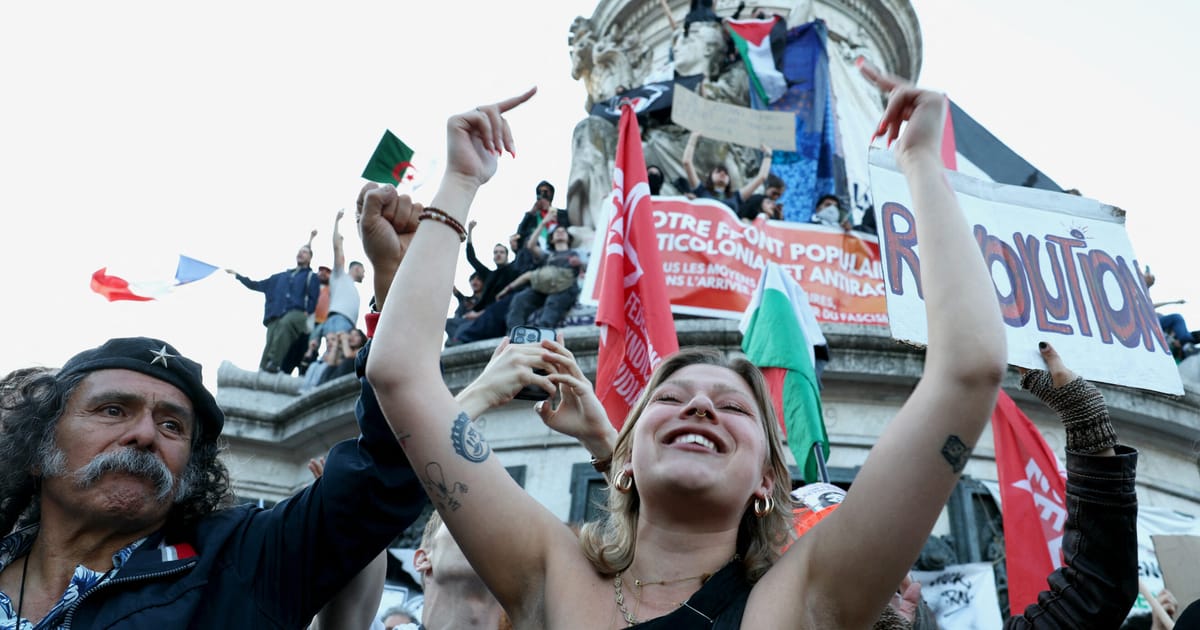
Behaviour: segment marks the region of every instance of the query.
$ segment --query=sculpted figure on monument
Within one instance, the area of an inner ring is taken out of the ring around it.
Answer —
[[[583,81],[588,91],[587,108],[626,89],[638,87],[647,81],[650,68],[650,56],[641,43],[645,34],[610,26],[602,37],[597,34],[595,25],[589,18],[577,17],[571,27],[570,48],[573,78]],[[671,52],[675,76],[703,75],[699,93],[706,99],[749,107],[749,80],[741,60],[727,58],[728,45],[722,23],[712,21],[694,21],[689,24],[677,24],[672,37]],[[572,143],[572,164],[569,178],[567,208],[571,219],[573,235],[587,241],[599,221],[600,205],[611,190],[611,171],[615,160],[616,124],[596,116],[590,116],[575,127]],[[676,179],[685,176],[682,157],[690,131],[673,124],[662,124],[652,120],[643,125],[643,146],[647,164],[655,164],[662,169],[666,180],[661,195],[686,194],[674,186]],[[762,158],[756,148],[702,140],[696,151],[696,163],[708,169],[719,164],[726,166],[735,187],[752,180]]]
[[[635,31],[627,32],[615,23],[610,25],[602,35],[597,33],[591,19],[578,16],[571,26],[569,41],[572,69],[572,78],[583,81],[588,93],[586,108],[589,112],[594,103],[605,100],[621,92],[641,85],[647,73],[648,52]]]

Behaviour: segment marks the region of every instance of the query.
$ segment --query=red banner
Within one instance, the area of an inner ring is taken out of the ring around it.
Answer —
[[[814,225],[775,221],[742,222],[726,205],[706,199],[689,200],[682,197],[653,197],[653,220],[669,299],[674,313],[738,319],[744,313],[767,261],[777,262],[806,290],[819,322],[885,326],[888,322],[884,282],[877,238],[871,235]],[[590,287],[586,293],[594,303],[599,297],[598,287]],[[603,252],[593,251],[593,260],[603,259]]]
[[[1035,603],[1039,592],[1048,588],[1047,577],[1062,564],[1062,538],[1067,514],[1065,502],[1065,479],[1054,454],[1031,421],[1020,410],[1002,389],[992,416],[992,426],[1001,497],[1010,608],[1014,614],[1019,614],[1029,605]]]
[[[663,294],[663,268],[655,245],[648,182],[637,119],[630,104],[622,105],[613,183],[614,193],[612,200],[614,210],[604,237],[604,250],[593,258],[602,262],[596,280],[597,292],[604,295],[595,317],[600,330],[596,378],[596,393],[614,426],[620,429],[630,409],[649,381],[651,373],[664,357],[678,351],[678,343],[669,305]]]

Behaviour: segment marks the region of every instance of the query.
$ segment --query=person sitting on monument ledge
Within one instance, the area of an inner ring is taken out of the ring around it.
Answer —
[[[1190,330],[1183,316],[1177,313],[1158,314],[1161,329],[1166,336],[1171,353],[1176,360],[1180,361],[1196,354],[1200,354],[1200,337]],[[1156,277],[1147,265],[1141,275],[1147,291],[1156,284]],[[1183,299],[1152,303],[1156,312],[1160,307],[1186,303]]]
[[[940,154],[946,97],[876,76],[876,84],[892,95],[879,131],[899,140],[895,153],[922,214],[916,228],[924,245],[922,272],[929,336],[922,379],[876,445],[842,506],[828,520],[837,524],[814,529],[780,557],[777,552],[789,529],[788,481],[776,419],[760,372],[746,361],[729,361],[714,351],[686,351],[663,360],[622,428],[613,453],[609,521],[583,529],[583,546],[571,530],[512,481],[441,379],[439,335],[446,303],[417,299],[382,311],[366,373],[385,416],[423,477],[436,507],[468,559],[518,627],[621,628],[649,618],[642,628],[820,628],[867,627],[877,618],[924,544],[989,418],[1005,369],[1005,332],[990,275],[952,191],[945,186]],[[456,248],[474,196],[496,171],[497,156],[514,146],[504,113],[533,96],[533,91],[449,118],[446,176],[430,207],[390,222],[397,239],[410,239],[408,262],[401,264],[389,291],[405,295],[444,295],[453,278]],[[369,198],[395,195],[371,189]],[[970,330],[953,323],[971,320]]]
[[[506,319],[506,325],[509,330],[516,326],[527,324],[544,328],[556,328],[574,305],[580,293],[578,279],[584,267],[582,254],[571,247],[571,237],[566,227],[558,225],[550,234],[548,252],[543,250],[538,243],[537,235],[540,229],[531,234],[526,247],[538,266],[516,278],[502,290],[498,297],[513,294]]]
[[[537,236],[548,238],[553,229],[559,225],[570,228],[570,223],[564,210],[554,208],[552,204],[555,194],[555,187],[547,181],[540,181],[535,189],[535,201],[531,208],[523,215],[516,232],[520,236],[520,243],[525,243],[531,235],[537,232],[543,232]]]
[[[701,136],[699,132],[692,132],[682,158],[685,171],[692,194],[699,198],[707,198],[719,201],[730,207],[737,214],[744,200],[748,197],[764,183],[770,170],[772,151],[767,145],[762,146],[763,157],[757,175],[738,190],[733,188],[728,169],[720,163],[711,168],[703,181],[698,178],[694,162],[695,152]]]

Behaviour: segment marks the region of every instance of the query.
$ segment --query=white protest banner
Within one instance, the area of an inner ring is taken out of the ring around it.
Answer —
[[[776,150],[795,152],[795,114],[791,112],[780,112],[759,110],[708,100],[677,83],[675,87],[671,114],[672,122],[713,139],[757,148],[764,145]]]
[[[936,616],[939,627],[943,630],[1002,630],[1003,623],[1000,613],[992,564],[987,562],[946,566],[942,571],[912,571],[912,579],[921,583],[921,595]]]
[[[1008,363],[1028,368],[1041,368],[1044,364],[1036,349],[1039,341],[1049,341],[1080,375],[1086,379],[1182,395],[1182,382],[1144,284],[1119,210],[1086,198],[977,180],[952,172],[946,173],[989,267],[1007,328]],[[898,170],[890,153],[874,149],[869,156],[872,190],[876,205],[889,317],[893,338],[924,345],[928,343],[927,326],[919,278],[920,254],[915,227],[921,209],[914,208],[904,176]]]

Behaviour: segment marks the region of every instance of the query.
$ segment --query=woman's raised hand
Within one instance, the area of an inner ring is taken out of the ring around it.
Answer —
[[[553,365],[556,371],[549,375],[549,380],[560,388],[561,398],[556,406],[553,400],[539,402],[536,409],[545,424],[554,431],[576,438],[593,454],[601,458],[610,456],[615,443],[616,433],[602,404],[595,394],[593,386],[580,369],[572,353],[559,342],[544,340],[541,345],[544,360]]]
[[[515,157],[515,146],[509,126],[503,115],[532,97],[537,92],[535,87],[519,95],[451,117],[447,124],[447,163],[446,176],[460,178],[477,187],[487,182],[496,171],[497,159],[505,150]]]
[[[533,344],[512,344],[506,338],[495,350],[491,359],[478,378],[460,392],[458,398],[460,403],[472,418],[487,410],[507,404],[526,386],[537,386],[553,396],[556,387],[547,376],[538,374],[534,370],[551,371],[555,367],[543,358],[544,352],[540,346]]]
[[[940,155],[945,112],[945,95],[938,92],[921,89],[896,76],[883,72],[867,60],[860,65],[861,74],[889,95],[887,105],[874,137],[885,137],[888,145],[899,138],[896,150],[897,160],[901,163],[918,155],[925,154],[935,157]],[[905,129],[901,136],[901,125],[906,122]]]

